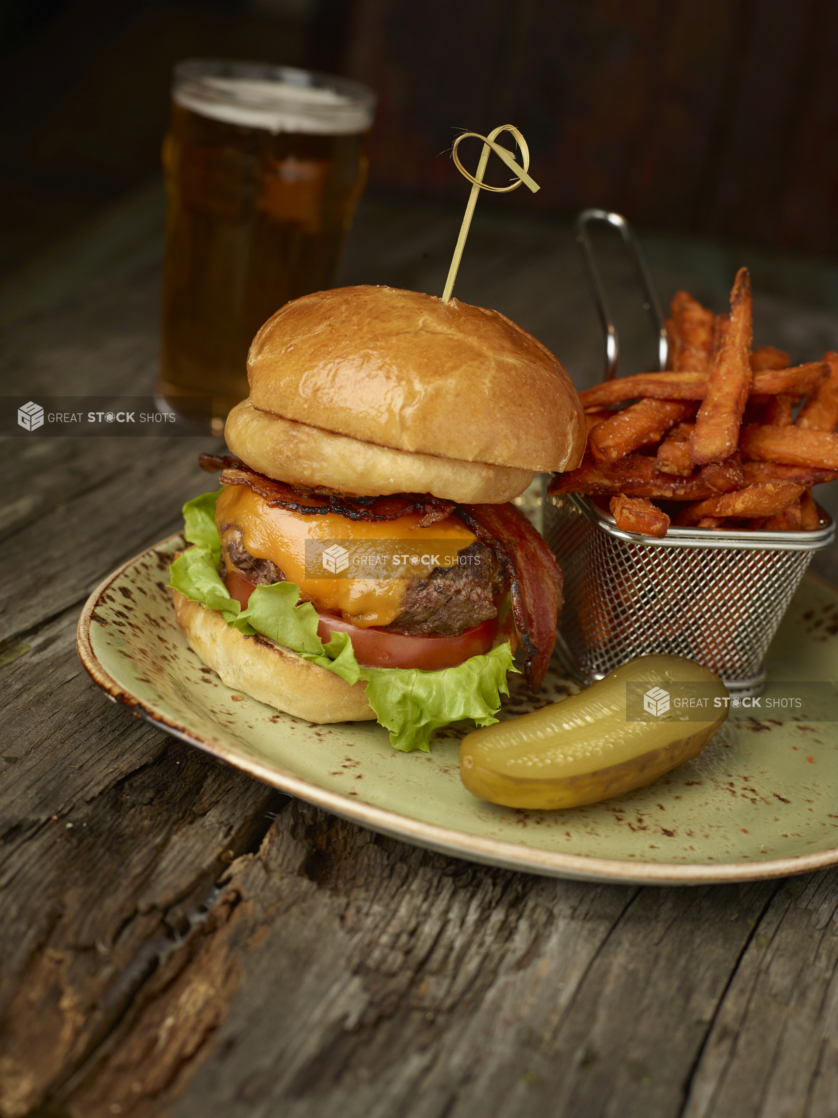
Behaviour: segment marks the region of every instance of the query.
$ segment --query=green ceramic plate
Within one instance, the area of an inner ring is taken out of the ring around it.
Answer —
[[[173,536],[120,567],[93,592],[82,613],[77,634],[80,657],[96,683],[154,724],[272,785],[376,831],[463,858],[541,874],[623,882],[692,884],[753,879],[802,872],[838,863],[838,724],[729,720],[699,757],[652,785],[617,800],[562,812],[510,810],[472,798],[459,781],[457,757],[461,730],[437,736],[431,755],[395,753],[384,730],[370,722],[322,726],[301,721],[231,691],[191,651],[175,621],[167,584],[170,557],[184,542]],[[766,667],[774,680],[835,680],[838,676],[838,590],[813,577],[805,578],[770,650]],[[553,674],[544,695],[558,699],[574,687]],[[530,709],[514,694],[505,717]]]

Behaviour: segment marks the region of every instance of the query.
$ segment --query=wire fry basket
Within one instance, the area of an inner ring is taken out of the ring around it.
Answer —
[[[832,518],[816,532],[734,531],[671,527],[663,539],[618,530],[613,517],[582,495],[549,496],[542,508],[543,533],[564,574],[564,604],[556,648],[566,668],[589,684],[639,655],[658,653],[677,654],[697,661],[720,676],[730,692],[741,696],[760,693],[766,679],[762,663],[769,645],[815,551],[828,547],[836,536]],[[614,376],[618,346],[616,331],[585,227],[590,220],[603,220],[618,228],[630,250],[644,291],[646,307],[659,338],[666,338],[665,325],[638,246],[621,215],[585,210],[577,222],[578,238],[585,252],[594,294],[608,342],[605,380]],[[661,343],[660,368],[665,367],[666,349]]]
[[[558,559],[564,575],[564,604],[557,646],[566,667],[589,683],[638,655],[657,653],[677,654],[696,661],[720,675],[730,692],[740,695],[758,694],[765,680],[762,659],[815,551],[831,545],[836,531],[832,520],[816,532],[727,531],[672,528],[659,540],[619,530],[613,518],[581,495],[550,497],[545,512],[545,537]]]

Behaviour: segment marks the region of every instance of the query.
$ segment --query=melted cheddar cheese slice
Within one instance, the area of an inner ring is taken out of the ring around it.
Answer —
[[[427,577],[434,566],[411,562],[409,577],[373,579],[331,578],[306,578],[305,540],[338,541],[401,541],[414,545],[421,551],[423,543],[451,542],[455,550],[460,551],[475,541],[476,537],[453,515],[426,527],[419,527],[420,513],[413,513],[388,521],[355,521],[334,513],[303,514],[270,505],[247,486],[224,487],[216,505],[216,522],[224,544],[235,529],[241,532],[243,546],[255,558],[271,560],[288,579],[300,587],[302,599],[311,601],[320,610],[342,614],[344,619],[362,628],[389,625],[401,611],[401,602],[407,585],[414,577]]]

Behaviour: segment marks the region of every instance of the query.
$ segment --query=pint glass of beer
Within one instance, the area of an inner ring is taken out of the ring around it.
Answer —
[[[258,328],[286,301],[333,284],[340,251],[367,178],[367,137],[372,122],[375,99],[370,90],[351,81],[268,64],[189,59],[175,68],[170,128],[162,151],[168,202],[164,275],[160,394],[177,410],[178,396],[213,397],[213,427],[219,431],[229,409],[248,394],[245,362],[249,345]]]

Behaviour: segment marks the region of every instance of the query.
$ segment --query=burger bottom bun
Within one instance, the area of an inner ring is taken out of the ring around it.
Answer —
[[[214,670],[226,685],[293,716],[317,723],[370,720],[376,717],[367,701],[363,681],[352,686],[335,674],[257,636],[246,636],[233,627],[228,627],[220,614],[188,599],[177,590],[173,590],[176,617],[192,648],[206,665]]]
[[[432,455],[395,450],[286,419],[256,408],[248,399],[235,406],[226,418],[225,439],[231,451],[253,469],[269,477],[296,485],[314,487],[323,486],[345,493],[373,496],[401,493],[426,493],[460,503],[505,503],[522,494],[535,476],[531,470],[439,457]]]

